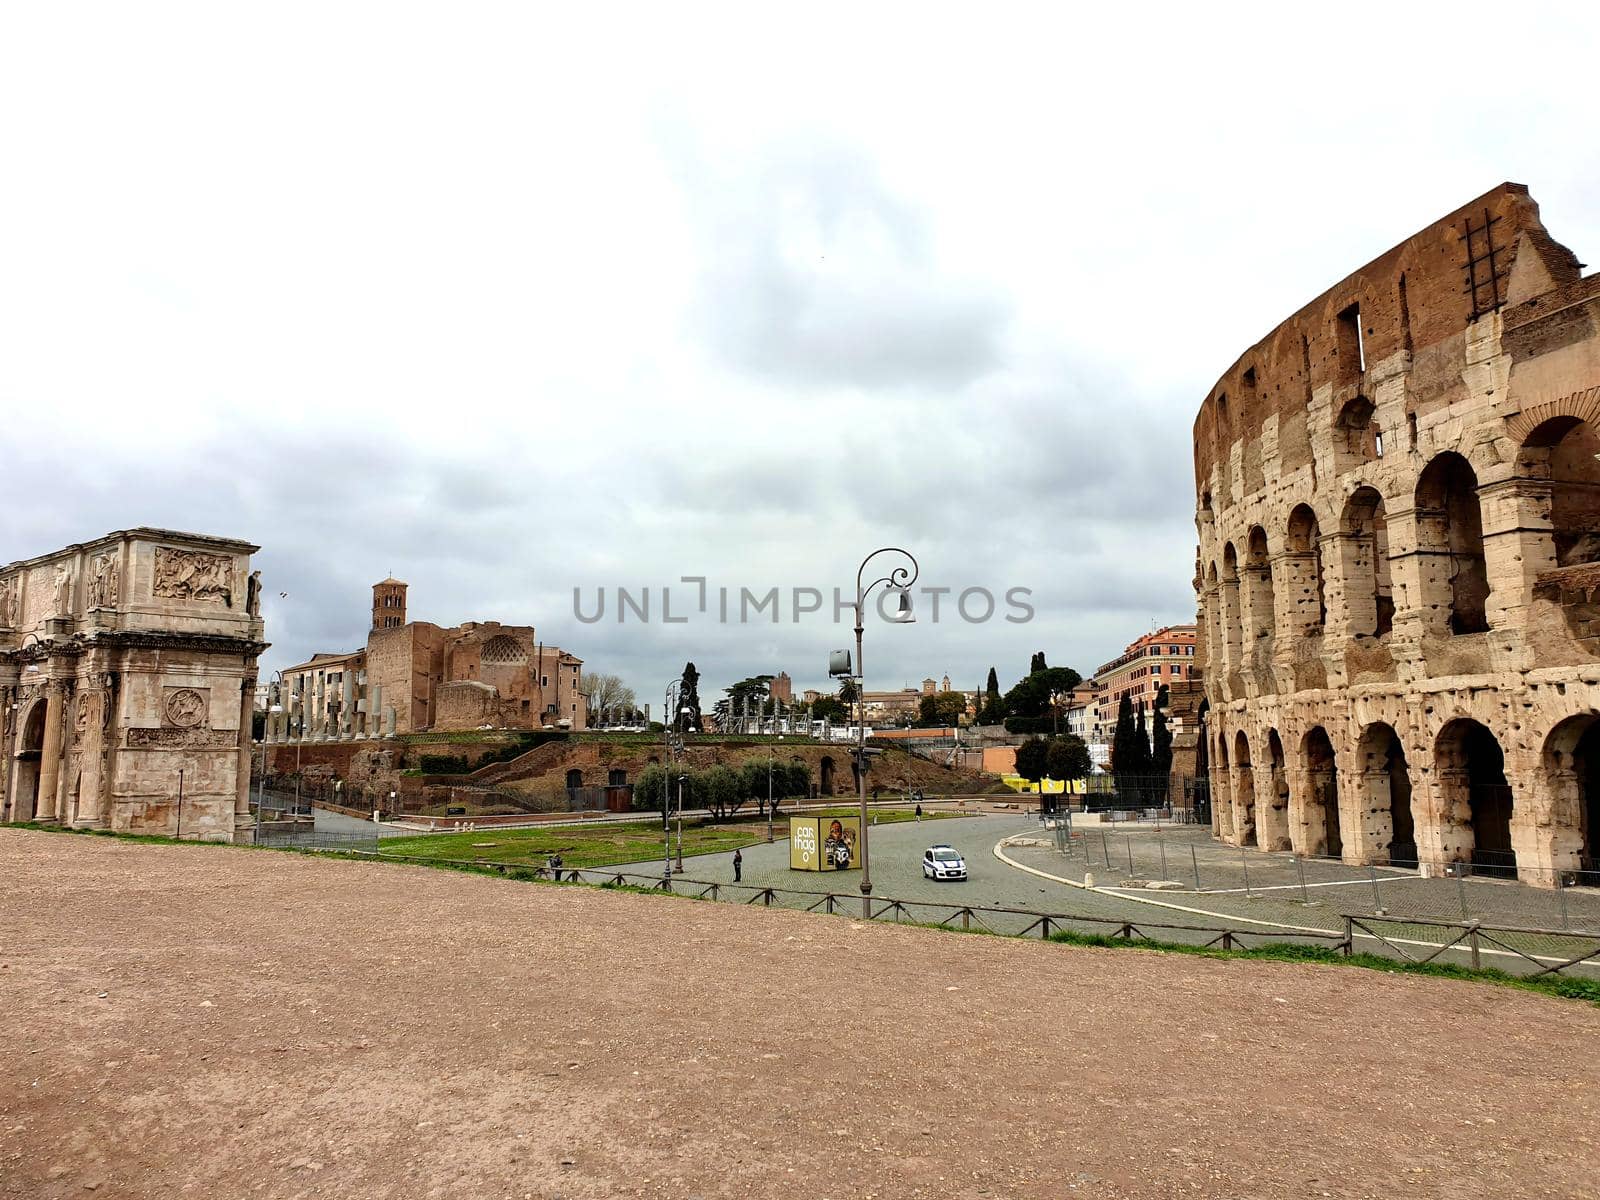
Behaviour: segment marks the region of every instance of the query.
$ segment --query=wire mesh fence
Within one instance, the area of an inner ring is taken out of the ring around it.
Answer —
[[[649,875],[603,868],[571,868],[472,860],[413,859],[373,848],[357,851],[381,859],[480,869],[516,878],[662,891],[701,899],[851,916],[856,918],[1043,939],[1064,933],[1235,950],[1287,944],[1341,954],[1369,953],[1411,962],[1441,962],[1478,967],[1498,967],[1513,974],[1531,975],[1570,972],[1593,978],[1600,974],[1600,932],[1494,925],[1476,920],[1436,920],[1398,916],[1327,913],[1322,924],[1285,922],[1192,909],[1175,912],[1147,908],[1116,914],[956,904],[937,900],[884,897],[697,879],[669,873]]]
[[[1438,921],[1466,921],[1600,934],[1600,877],[1584,872],[1523,870],[1517,880],[1474,870],[1472,863],[1353,864],[1334,857],[1276,853],[1225,845],[1198,828],[1072,824],[1063,818],[1045,820],[1045,833],[1060,871],[1077,882],[1118,890],[1187,893],[1191,901],[1210,910],[1288,924],[1329,927],[1345,914]]]

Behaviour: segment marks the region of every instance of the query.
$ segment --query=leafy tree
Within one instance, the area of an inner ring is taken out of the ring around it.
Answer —
[[[1029,673],[1031,675],[1047,669],[1044,651],[1033,653],[1030,664]]]
[[[848,718],[849,712],[844,703],[832,696],[822,696],[811,707],[811,717],[816,720],[823,720],[842,721]]]
[[[757,675],[740,681],[725,689],[725,697],[717,701],[712,711],[719,729],[727,732],[747,716],[754,717],[759,716],[769,696],[770,685],[773,675]]]
[[[646,811],[661,811],[664,800],[669,773],[660,764],[652,764],[647,766],[639,773],[634,782],[632,805],[635,810]],[[676,791],[673,787],[671,798],[675,803]]]
[[[1048,777],[1065,782],[1084,778],[1090,773],[1092,766],[1088,747],[1080,737],[1070,734],[1051,740],[1048,744],[1046,760]]]
[[[736,811],[745,798],[740,773],[727,766],[719,764],[695,777],[703,786],[695,788],[697,792],[704,791],[704,807],[709,809],[714,819],[721,820]]]
[[[1081,676],[1070,668],[1050,668],[1046,667],[1031,674],[1012,688],[1003,698],[1007,716],[1036,717],[1050,715],[1056,702],[1070,694],[1081,682]]]
[[[956,726],[966,710],[966,698],[959,692],[949,691],[921,698],[919,709],[919,724],[926,727]]]
[[[1016,751],[1016,774],[1036,784],[1047,775],[1048,744],[1041,738],[1033,736],[1019,745]]]

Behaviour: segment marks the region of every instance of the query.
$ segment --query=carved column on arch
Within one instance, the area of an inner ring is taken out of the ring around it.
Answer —
[[[246,675],[241,681],[240,714],[234,826],[236,830],[242,825],[248,825],[250,820],[249,803],[251,767],[252,732],[256,675]]]
[[[51,678],[45,683],[46,711],[39,772],[39,790],[35,818],[43,823],[58,820],[58,795],[63,742],[64,706],[65,685],[62,680]]]

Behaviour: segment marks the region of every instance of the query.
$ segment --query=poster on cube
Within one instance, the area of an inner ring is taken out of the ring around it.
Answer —
[[[859,818],[854,816],[832,817],[790,816],[789,823],[791,858],[790,867],[795,870],[828,871],[859,869]]]

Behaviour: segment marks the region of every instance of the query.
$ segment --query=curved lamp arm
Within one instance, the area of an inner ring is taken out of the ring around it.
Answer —
[[[885,547],[871,553],[863,561],[858,571],[858,605],[864,602],[867,595],[876,587],[883,584],[894,590],[908,590],[917,580],[920,568],[918,562],[910,552],[898,547]],[[863,581],[868,566],[873,559],[884,554],[896,554],[904,557],[910,565],[899,565],[892,568],[888,574],[863,585]],[[858,623],[862,617],[858,607]]]

